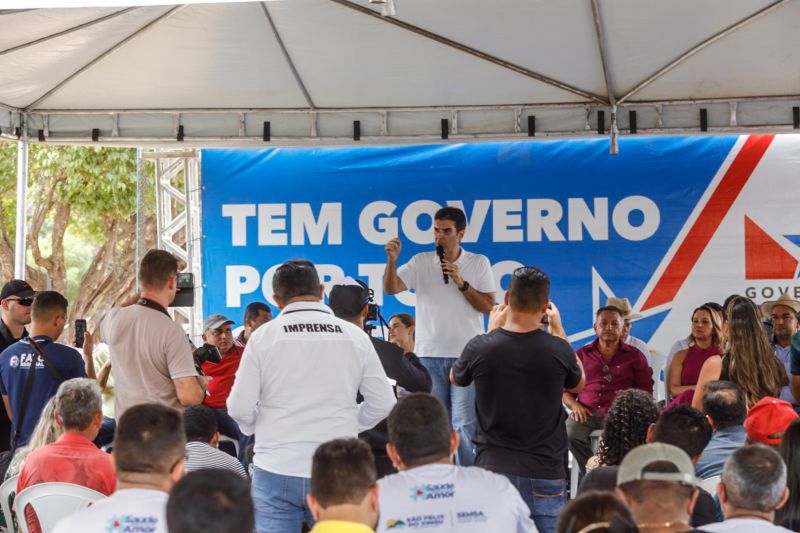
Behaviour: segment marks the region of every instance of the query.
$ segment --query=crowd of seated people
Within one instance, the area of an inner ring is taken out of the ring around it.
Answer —
[[[333,286],[328,302],[312,262],[288,261],[277,270],[272,283],[279,312],[257,301],[246,308],[241,335],[232,331],[233,320],[215,313],[204,322],[204,349],[214,348],[218,356],[196,361],[184,334],[180,344],[166,309],[177,292],[177,262],[168,252],[149,251],[140,268],[143,291],[117,309],[99,332],[109,346],[115,385],[123,391],[109,435],[101,449],[95,439],[109,421],[103,414],[103,386],[109,376],[94,373],[91,339],[79,350],[58,342],[66,323],[68,301],[53,291],[36,292],[22,280],[12,280],[1,290],[3,310],[1,330],[19,332],[0,356],[0,386],[10,427],[0,467],[18,495],[44,483],[60,482],[90,488],[97,494],[91,507],[63,517],[53,531],[221,532],[336,533],[425,529],[432,532],[765,532],[800,531],[800,410],[793,391],[800,392],[799,302],[785,295],[760,307],[744,296],[732,295],[721,305],[708,301],[692,311],[690,337],[678,341],[665,369],[668,401],[654,400],[653,359],[645,343],[629,334],[636,315],[625,298],[613,298],[595,313],[595,338],[575,351],[569,344],[545,273],[531,266],[515,270],[503,302],[490,312],[488,333],[472,338],[452,365],[450,379],[454,387],[474,387],[475,429],[465,444],[464,428],[454,429],[449,408],[433,395],[430,373],[415,354],[415,317],[403,313],[390,318],[387,343],[366,334],[370,289],[351,277]],[[13,512],[32,531],[44,530],[32,505]],[[465,445],[472,449],[474,466],[459,464],[456,458]],[[217,447],[223,434],[231,445],[227,453]],[[579,471],[577,486],[568,481],[570,470]],[[137,379],[147,383],[142,391],[133,390]]]

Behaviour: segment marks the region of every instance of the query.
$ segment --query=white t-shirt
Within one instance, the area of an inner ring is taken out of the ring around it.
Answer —
[[[705,531],[712,533],[717,532],[766,533],[790,533],[791,530],[773,524],[765,520],[750,518],[735,518],[721,522],[704,525],[699,528]]]
[[[416,334],[415,353],[421,357],[459,357],[466,343],[477,335],[484,333],[484,315],[473,308],[452,280],[444,284],[441,263],[435,252],[423,252],[412,257],[410,261],[398,269],[398,275],[409,290],[413,290],[416,295]],[[496,291],[494,278],[489,261],[485,256],[468,252],[462,248],[460,256],[455,262],[459,269],[461,277],[479,292],[487,293]]]
[[[94,533],[134,531],[142,533],[168,533],[166,518],[166,506],[169,494],[163,491],[148,489],[131,488],[117,491],[109,497],[95,502],[89,507],[68,516],[59,522],[52,533],[72,533],[79,532]]]
[[[392,388],[369,336],[356,325],[337,318],[325,304],[320,302],[301,301],[287,305],[276,318],[256,330],[248,341],[227,402],[228,412],[244,434],[255,434],[254,463],[260,469],[280,475],[310,478],[312,457],[317,447],[324,442],[337,438],[354,438],[361,432],[371,428],[387,417],[396,401]],[[365,400],[356,404],[359,391]]]
[[[649,366],[652,368],[652,357],[648,347],[646,343],[642,340],[638,338],[629,335],[624,341],[625,343],[638,349],[642,352],[646,359]],[[654,377],[655,381],[658,381],[658,376]]]
[[[377,532],[391,532],[396,528],[423,529],[427,532],[480,533],[494,532],[513,533],[536,533],[537,529],[530,517],[530,511],[517,490],[505,477],[477,467],[463,467],[439,463],[425,465],[387,476],[378,481],[380,517]]]

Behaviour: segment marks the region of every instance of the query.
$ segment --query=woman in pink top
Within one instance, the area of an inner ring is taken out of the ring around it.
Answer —
[[[705,361],[710,357],[721,353],[722,335],[722,320],[720,314],[714,309],[705,305],[695,309],[692,316],[692,331],[689,339],[690,345],[688,349],[677,352],[669,369],[670,394],[675,398],[667,407],[678,404],[690,404],[699,377],[700,371]]]

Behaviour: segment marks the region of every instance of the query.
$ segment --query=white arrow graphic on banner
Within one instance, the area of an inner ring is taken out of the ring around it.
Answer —
[[[594,314],[603,304],[600,303],[603,301],[602,294],[607,298],[616,296],[614,292],[593,265],[591,268],[592,291],[592,306],[590,312],[590,323],[594,325]],[[595,334],[594,328],[585,330],[569,336],[569,342],[575,342],[586,338]]]

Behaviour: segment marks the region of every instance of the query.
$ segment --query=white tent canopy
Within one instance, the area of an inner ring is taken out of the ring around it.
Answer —
[[[396,17],[381,16],[381,7],[364,0],[281,0],[261,2],[0,10],[0,127],[3,137],[65,142],[96,142],[148,145],[182,142],[197,145],[261,146],[353,143],[358,128],[361,143],[440,142],[446,132],[449,141],[527,137],[532,127],[537,135],[594,135],[612,130],[612,115],[623,135],[629,132],[634,111],[637,133],[700,132],[704,121],[708,131],[787,130],[797,126],[796,107],[800,106],[800,1],[796,0],[433,0],[394,0]]]

